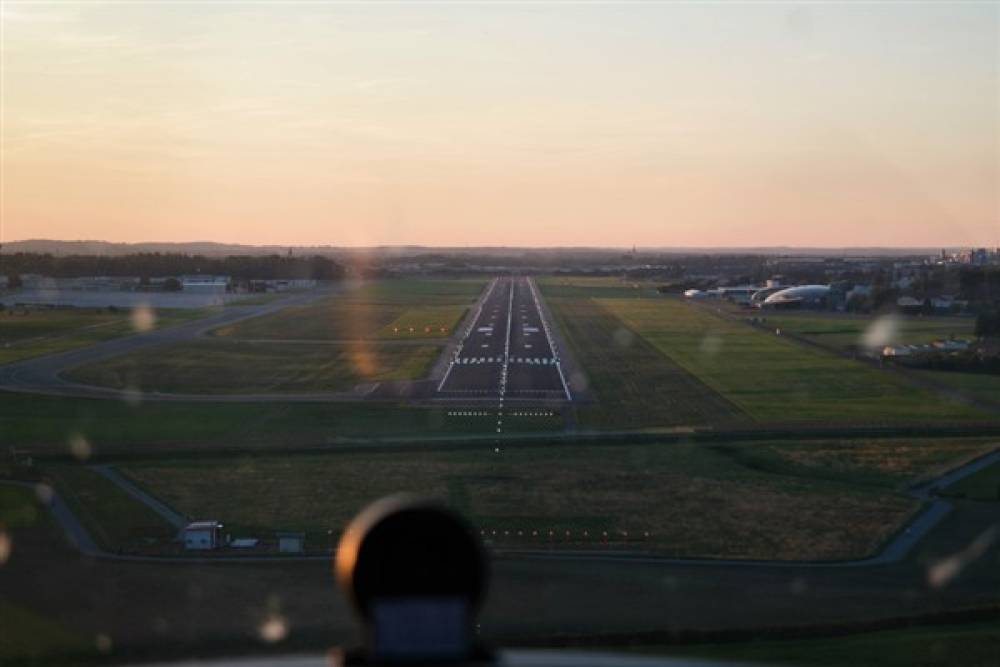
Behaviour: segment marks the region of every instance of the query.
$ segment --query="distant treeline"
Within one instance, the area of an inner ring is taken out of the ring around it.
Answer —
[[[959,271],[959,289],[960,297],[971,301],[985,303],[1000,304],[1000,269],[994,268],[978,267],[974,268],[964,268]]]
[[[34,253],[16,253],[0,256],[0,275],[38,274],[55,278],[70,278],[92,276],[111,276],[166,277],[190,274],[225,275],[237,280],[299,279],[338,280],[344,277],[344,267],[333,260],[319,256],[300,257],[279,255],[211,257],[197,255],[146,253],[116,256],[80,255],[58,256]]]

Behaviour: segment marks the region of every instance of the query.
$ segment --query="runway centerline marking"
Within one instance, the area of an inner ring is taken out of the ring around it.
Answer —
[[[515,282],[511,278],[507,314],[507,325],[504,352],[499,391],[499,402],[497,416],[497,423],[496,432],[501,434],[502,428],[503,406],[504,397],[506,392],[506,386],[509,363],[510,343],[512,323],[513,307],[513,301],[515,286]]]

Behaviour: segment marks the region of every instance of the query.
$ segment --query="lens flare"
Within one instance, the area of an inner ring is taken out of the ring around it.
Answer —
[[[79,461],[87,461],[92,455],[92,447],[86,438],[78,432],[70,436],[68,443],[71,455]]]
[[[0,566],[4,565],[9,560],[12,550],[12,540],[6,531],[0,529]]]
[[[276,643],[284,640],[287,636],[289,631],[287,620],[282,616],[278,614],[272,614],[265,619],[258,629],[259,638],[268,643]]]
[[[893,315],[885,315],[877,318],[866,328],[861,337],[861,343],[864,348],[870,351],[878,350],[897,341],[900,329],[899,319]]]
[[[156,321],[156,317],[155,313],[150,306],[146,304],[142,304],[132,309],[130,320],[134,331],[141,333],[150,331],[154,328]]]

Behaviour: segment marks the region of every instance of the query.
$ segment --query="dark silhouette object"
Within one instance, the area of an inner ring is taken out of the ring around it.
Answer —
[[[1000,309],[994,309],[982,312],[977,317],[975,325],[975,335],[980,338],[992,337],[996,337],[1000,336]]]
[[[493,656],[476,640],[475,619],[485,595],[488,566],[478,536],[460,516],[436,503],[407,496],[392,496],[376,502],[355,518],[344,533],[337,551],[335,566],[337,580],[357,611],[364,628],[363,648],[341,654],[342,664],[445,663],[489,662]]]

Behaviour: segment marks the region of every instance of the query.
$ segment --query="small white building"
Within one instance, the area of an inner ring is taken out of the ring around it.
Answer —
[[[279,552],[284,553],[300,553],[304,551],[305,532],[278,532],[276,534],[278,541]]]
[[[924,302],[923,300],[908,296],[898,297],[896,303],[897,307],[905,313],[918,313],[924,306]]]
[[[185,527],[183,532],[185,549],[190,550],[209,550],[217,548],[221,545],[221,531],[223,526],[220,522],[213,520],[205,520],[192,522]]]

